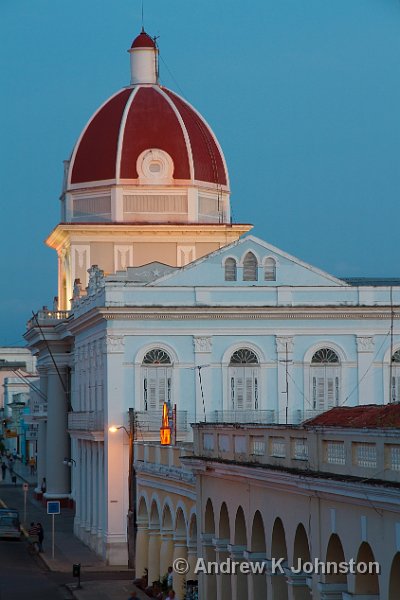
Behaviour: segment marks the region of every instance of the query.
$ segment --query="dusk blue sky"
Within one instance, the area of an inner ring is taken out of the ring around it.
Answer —
[[[396,0],[216,0],[145,0],[145,29],[152,35],[159,35],[161,82],[189,100],[210,123],[224,150],[230,172],[234,221],[256,223],[253,233],[280,248],[337,276],[400,276],[399,246],[400,132],[400,2]],[[57,293],[57,254],[42,243],[59,220],[59,197],[63,175],[62,160],[68,158],[77,138],[89,117],[108,96],[129,83],[129,56],[126,51],[141,27],[141,1],[68,0],[2,0],[0,7],[0,33],[2,44],[0,56],[1,90],[0,100],[1,252],[0,345],[23,344],[21,336],[32,310],[50,302]]]

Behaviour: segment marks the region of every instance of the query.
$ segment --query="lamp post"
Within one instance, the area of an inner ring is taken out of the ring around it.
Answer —
[[[128,501],[127,530],[128,552],[128,567],[133,569],[135,564],[136,542],[137,525],[136,520],[136,474],[134,466],[134,451],[135,429],[135,417],[133,408],[129,408],[129,430],[124,426],[109,426],[109,432],[114,433],[121,429],[125,431],[129,438],[129,459],[128,482]]]

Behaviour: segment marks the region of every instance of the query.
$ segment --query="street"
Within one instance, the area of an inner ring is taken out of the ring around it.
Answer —
[[[69,600],[73,597],[64,586],[67,577],[62,573],[52,573],[46,570],[38,557],[32,556],[28,553],[26,540],[22,537],[22,541],[0,539],[0,600],[24,600],[28,598],[32,600]]]
[[[67,584],[77,585],[77,580],[72,577],[72,563],[82,561],[82,554],[71,560],[67,560],[67,556],[60,554],[60,545],[67,553],[71,548],[73,513],[72,509],[63,509],[61,517],[55,519],[56,554],[61,560],[62,570],[49,570],[40,556],[33,556],[28,552],[26,538],[21,535],[21,541],[0,539],[0,600],[24,600],[28,598],[32,600],[70,600],[74,598],[65,586]],[[4,480],[0,479],[0,505],[17,509],[20,514],[21,523],[28,528],[31,521],[42,523],[45,533],[44,544],[45,556],[51,556],[51,517],[47,515],[42,504],[34,499],[33,488],[32,484],[27,494],[26,513],[26,521],[24,524],[24,496],[21,479],[14,487],[9,476]],[[87,582],[93,582],[96,590],[96,581],[107,581],[109,586],[112,581],[116,584],[119,580],[123,586],[125,581],[128,591],[133,576],[128,572],[116,572],[91,568],[90,573],[84,565],[91,560],[84,559],[82,566],[82,584],[87,583],[86,591],[92,587]],[[101,595],[102,591],[96,591],[95,598],[106,597]]]

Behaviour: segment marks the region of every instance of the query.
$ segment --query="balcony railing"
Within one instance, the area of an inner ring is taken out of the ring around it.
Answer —
[[[32,329],[33,327],[37,326],[37,319],[41,325],[50,325],[59,321],[67,319],[72,312],[65,310],[52,310],[42,309],[37,312],[35,317],[33,317],[28,321],[27,326],[28,329]]]
[[[35,416],[46,416],[47,414],[47,403],[43,403],[39,404],[35,403],[32,407],[32,415]]]
[[[135,412],[136,426],[139,432],[159,432],[162,422],[162,410],[155,410],[153,411],[147,411]],[[177,433],[189,431],[187,411],[177,411]]]
[[[276,423],[275,410],[226,410],[222,411],[215,410],[207,414],[207,422],[218,423],[243,423],[266,424],[272,424]]]
[[[68,414],[68,430],[91,431],[104,431],[104,415],[103,411],[75,411]]]

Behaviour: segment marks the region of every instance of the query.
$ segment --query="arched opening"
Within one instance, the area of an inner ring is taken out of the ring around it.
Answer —
[[[187,535],[187,527],[185,517],[182,509],[178,508],[176,515],[175,528],[175,536],[180,538],[184,538],[186,541]]]
[[[231,258],[227,258],[224,265],[225,273],[225,281],[236,281],[237,279],[237,264],[235,259]]]
[[[229,377],[230,389],[231,409],[235,411],[240,410],[252,411],[253,410],[258,410],[259,406],[259,362],[257,356],[252,350],[245,348],[241,348],[232,354],[229,365]]]
[[[219,522],[219,540],[226,540],[229,544],[230,538],[230,527],[229,516],[227,506],[224,501],[221,506]]]
[[[273,258],[269,257],[265,259],[264,264],[264,280],[267,281],[276,281],[276,262]]]
[[[340,390],[340,361],[336,352],[329,348],[323,348],[315,352],[311,360],[311,377],[313,409],[319,412],[328,410],[339,404]]]
[[[271,551],[271,557],[285,558],[286,563],[288,558],[287,549],[286,538],[283,524],[281,519],[278,517],[275,521],[272,534]],[[288,600],[288,592],[286,579],[285,575],[276,573],[271,579],[272,585],[272,600]]]
[[[307,534],[303,524],[300,523],[297,528],[296,531],[294,543],[293,558],[293,562],[296,568],[296,569],[301,568],[306,563],[310,562],[311,559]],[[311,600],[311,592],[304,580],[304,585],[300,585],[293,588],[294,594],[294,600]]]
[[[139,523],[144,527],[148,527],[149,523],[149,518],[148,511],[145,499],[142,495],[139,500],[138,504],[137,515],[137,522]]]
[[[392,355],[391,364],[391,402],[396,402],[400,401],[400,348]]]
[[[241,560],[243,557],[243,553],[247,548],[247,535],[244,511],[240,505],[236,513],[234,529],[234,536],[235,556],[234,560]],[[233,595],[236,599],[248,598],[248,575],[240,572],[231,576]],[[234,591],[236,587],[236,597]]]
[[[169,505],[165,505],[163,511],[162,526],[162,530],[164,531],[168,531],[172,532],[173,528],[173,523],[171,511]]]
[[[336,583],[347,584],[347,575],[339,572],[339,562],[345,562],[345,557],[342,545],[340,539],[336,534],[332,534],[329,540],[327,549],[326,560],[327,563],[332,563],[332,568],[328,569],[325,578],[326,583]]]
[[[146,353],[143,359],[141,370],[142,374],[143,404],[144,411],[156,411],[161,410],[164,402],[171,403],[172,391],[172,366],[171,359],[167,352],[159,348],[155,348]]]
[[[245,256],[243,262],[243,281],[258,281],[258,264],[256,256],[252,252],[248,252]]]
[[[374,595],[379,599],[379,581],[378,572],[379,568],[376,563],[372,550],[369,544],[363,541],[359,549],[357,557],[357,571],[355,579],[355,593],[362,595]]]
[[[389,595],[388,600],[398,600],[400,597],[400,553],[398,552],[395,556],[393,560],[390,573],[389,588]]]
[[[160,519],[159,510],[157,504],[155,500],[153,500],[151,505],[150,514],[150,526],[155,529],[158,528],[159,530],[160,526]]]
[[[254,559],[261,562],[266,558],[266,547],[264,523],[260,512],[257,510],[253,519],[251,537],[251,553],[255,555]],[[267,594],[267,583],[265,573],[261,573],[257,574],[252,574],[253,599],[266,598]]]

